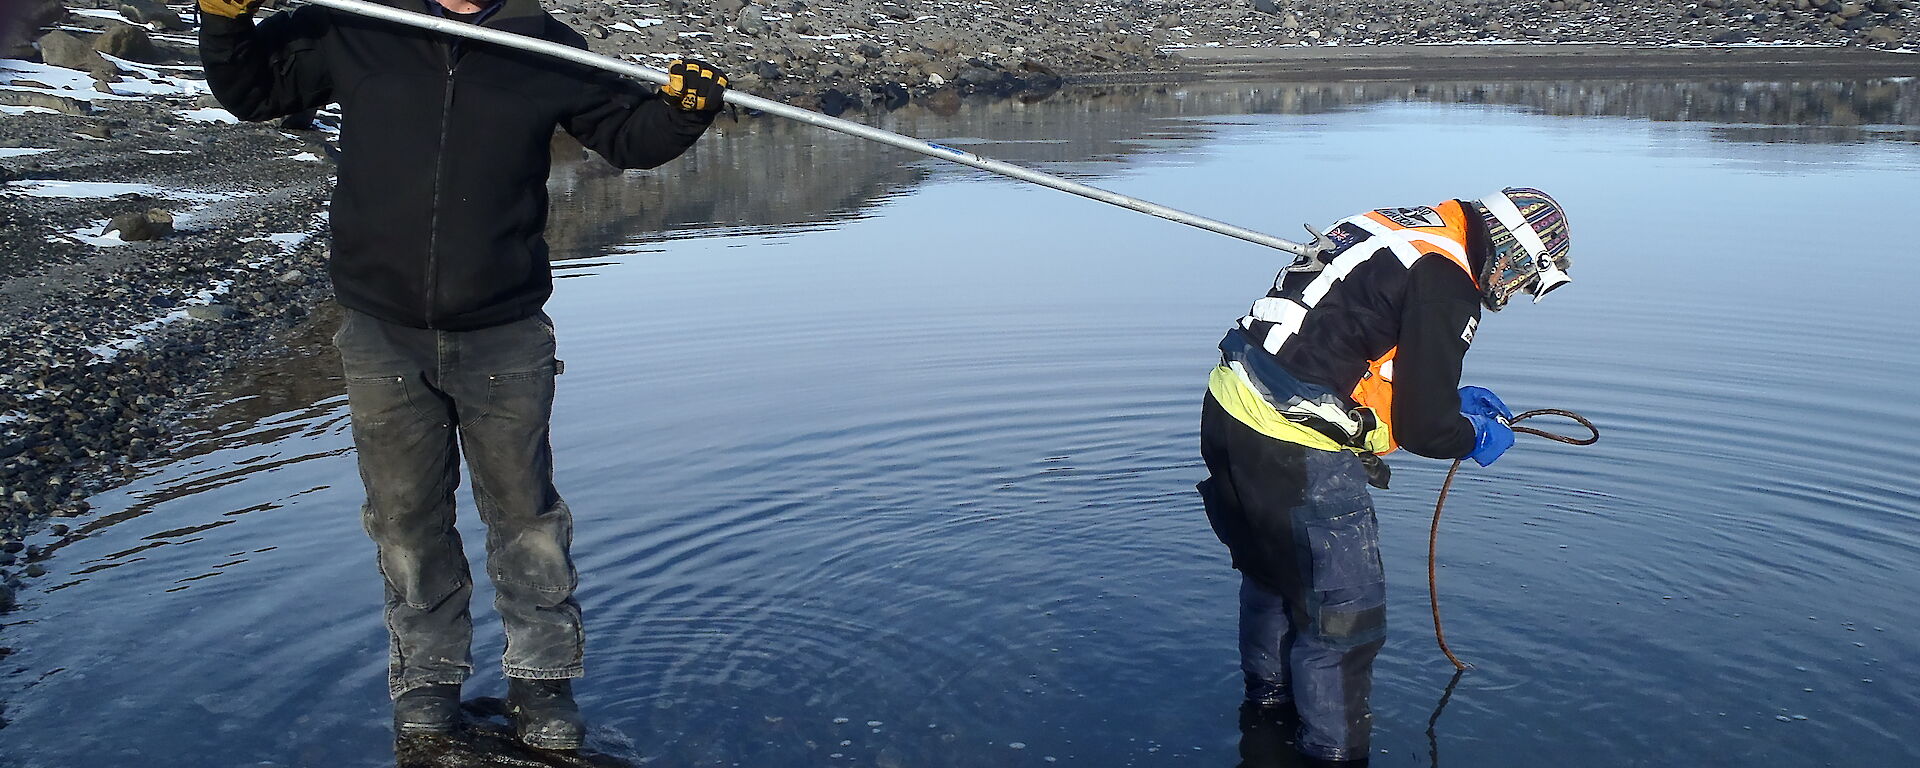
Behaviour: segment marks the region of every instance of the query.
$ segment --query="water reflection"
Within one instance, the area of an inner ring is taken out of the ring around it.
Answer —
[[[1737,82],[1316,83],[1082,87],[1041,102],[976,101],[949,115],[918,105],[861,119],[894,131],[969,148],[997,159],[1042,167],[1069,177],[1094,178],[1120,162],[1183,162],[1180,154],[1219,134],[1220,124],[1186,119],[1230,115],[1315,115],[1404,102],[1446,105],[1503,106],[1554,116],[1611,117],[1712,124],[1710,136],[1729,142],[1817,144],[1871,142],[1920,142],[1920,80],[1897,78],[1865,81]],[[549,233],[556,255],[590,259],[604,246],[644,232],[643,239],[669,239],[724,230],[767,231],[820,226],[863,216],[867,210],[929,180],[973,171],[799,124],[770,118],[718,124],[714,135],[670,172],[622,174],[566,144],[551,186],[556,214]]]

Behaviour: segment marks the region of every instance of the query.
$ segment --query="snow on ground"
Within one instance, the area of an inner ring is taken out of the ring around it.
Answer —
[[[138,194],[169,199],[204,202],[232,199],[237,196],[232,194],[170,189],[151,184],[116,182],[95,182],[48,180],[19,180],[0,185],[0,192],[47,198],[110,198],[127,194]]]
[[[175,113],[185,119],[199,122],[236,124],[240,122],[228,111],[220,108],[209,107],[190,110],[182,110]]]
[[[0,158],[5,158],[29,156],[47,153],[55,150],[47,148],[0,148]]]
[[[88,351],[104,360],[110,360],[127,351],[137,348],[143,344],[151,333],[165,326],[189,318],[188,309],[193,306],[206,306],[214,303],[214,299],[227,293],[233,285],[232,280],[216,280],[213,285],[181,300],[180,304],[165,315],[130,327],[119,337],[101,344],[88,347]]]

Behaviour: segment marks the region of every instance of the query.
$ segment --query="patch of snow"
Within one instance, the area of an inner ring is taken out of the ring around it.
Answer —
[[[0,105],[0,114],[14,116],[30,114],[61,114],[57,111],[49,108],[34,106],[26,106]]]
[[[231,113],[224,109],[209,107],[190,110],[184,110],[176,112],[177,116],[192,121],[212,123],[237,124],[239,121]]]
[[[118,338],[101,344],[88,347],[88,351],[104,360],[110,360],[125,352],[139,347],[152,332],[172,323],[188,318],[187,307],[212,304],[214,299],[228,292],[234,283],[230,280],[217,280],[209,288],[201,290],[195,295],[182,300],[173,310],[158,318],[130,327]]]
[[[235,195],[184,190],[171,190],[153,184],[108,182],[85,182],[50,180],[19,180],[0,186],[0,191],[16,193],[34,197],[75,199],[96,198],[109,198],[127,194],[142,194],[155,197],[191,201],[213,201],[233,199]]]
[[[29,156],[47,153],[55,150],[48,148],[0,148],[0,158],[18,157]]]
[[[89,18],[107,19],[128,24],[137,24],[132,20],[127,18],[117,11],[111,11],[99,9],[72,9],[68,12],[72,15]]]
[[[94,90],[94,82],[91,75],[81,71],[20,60],[0,59],[0,84],[12,90],[34,92],[70,98],[81,101],[91,101],[96,99],[127,100],[137,97],[117,94],[109,94]],[[22,85],[19,81],[31,81],[40,85]]]
[[[664,19],[656,18],[640,18],[633,21],[634,25],[640,28],[645,28],[666,23]]]
[[[638,33],[639,29],[629,24],[622,22],[617,22],[610,25],[611,29],[623,31],[631,33]]]
[[[190,150],[149,149],[143,149],[138,151],[146,154],[157,155],[186,154],[192,153]]]
[[[322,158],[310,152],[303,152],[289,157],[290,160],[309,162],[320,162]]]

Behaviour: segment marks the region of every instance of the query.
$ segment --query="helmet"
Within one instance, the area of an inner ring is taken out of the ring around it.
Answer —
[[[1568,271],[1571,264],[1569,227],[1563,210],[1556,201],[1543,192],[1528,188],[1506,188],[1501,192],[1478,200],[1480,211],[1487,225],[1492,248],[1481,277],[1484,303],[1489,310],[1499,311],[1513,295],[1523,290],[1532,295],[1534,304],[1551,291],[1571,281]]]

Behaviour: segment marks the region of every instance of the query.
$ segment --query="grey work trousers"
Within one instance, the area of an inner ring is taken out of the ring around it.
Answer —
[[[578,577],[570,555],[572,516],[553,485],[549,427],[557,369],[553,325],[544,314],[497,327],[460,332],[410,328],[350,310],[334,340],[342,357],[360,472],[367,494],[362,523],[375,543],[385,586],[385,615],[390,637],[389,693],[394,697],[426,684],[463,682],[472,673],[470,596],[473,582],[455,523],[455,497],[463,452],[471,474],[477,510],[487,530],[486,559],[506,637],[503,667],[508,677],[555,679],[582,676],[584,641],[579,604],[573,599]]]

